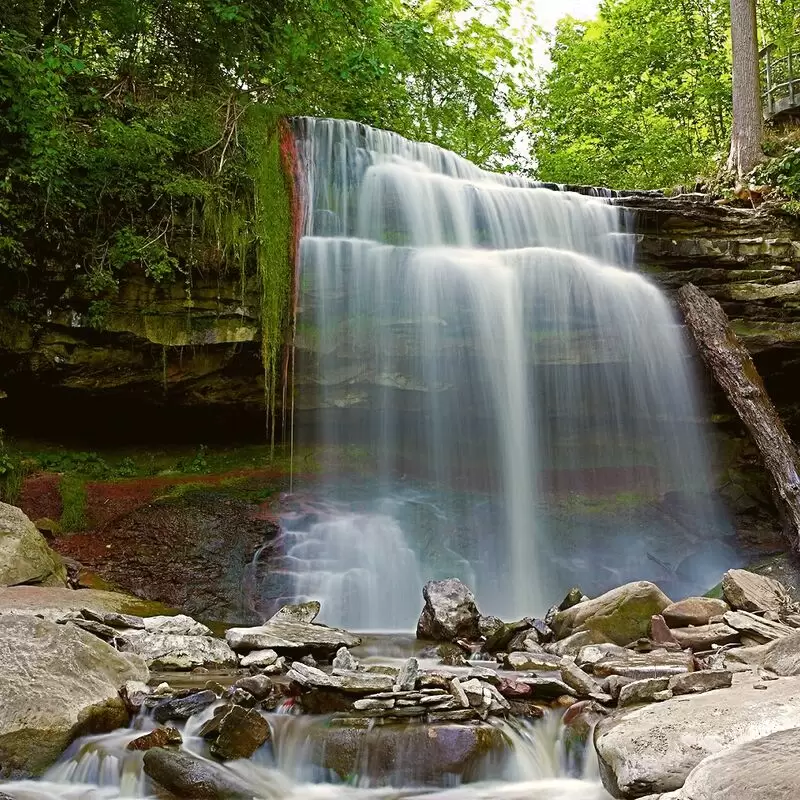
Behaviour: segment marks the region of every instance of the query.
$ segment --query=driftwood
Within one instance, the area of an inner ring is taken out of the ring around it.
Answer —
[[[719,303],[691,284],[686,284],[678,291],[678,300],[687,325],[695,340],[702,358],[749,432],[760,453],[771,481],[776,504],[783,520],[785,534],[794,550],[800,552],[800,485],[798,453],[765,389],[763,382],[746,348],[740,343]]]

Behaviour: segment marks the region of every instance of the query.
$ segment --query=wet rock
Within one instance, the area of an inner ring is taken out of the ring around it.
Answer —
[[[229,760],[240,758],[250,758],[257,749],[270,739],[270,728],[265,718],[256,709],[246,709],[239,705],[234,705],[220,716],[217,731],[217,736],[210,746],[212,754],[222,759]]]
[[[317,624],[280,621],[270,621],[263,625],[249,628],[231,628],[226,631],[225,637],[232,650],[241,653],[247,653],[251,651],[268,649],[299,654],[305,651],[323,655],[331,655],[341,648],[350,648],[362,643],[360,638],[346,631]]]
[[[160,634],[143,631],[131,631],[125,633],[120,641],[120,649],[125,652],[131,652],[141,656],[153,668],[169,670],[188,670],[198,667],[234,667],[238,665],[238,660],[235,654],[224,641],[209,636]]]
[[[436,651],[442,665],[454,667],[467,667],[469,663],[466,652],[457,644],[446,643],[439,646]]]
[[[0,717],[0,777],[39,773],[56,759],[76,735],[109,731],[127,724],[130,715],[118,690],[128,681],[146,682],[150,674],[141,658],[122,654],[98,638],[71,625],[64,626],[27,616],[0,616],[0,695],[2,706]]]
[[[745,635],[756,643],[763,644],[794,634],[795,629],[781,623],[767,620],[745,611],[729,611],[724,616],[725,623],[736,630],[741,634]]]
[[[350,652],[347,648],[341,647],[336,653],[332,663],[333,670],[356,671],[359,666],[359,662]]]
[[[595,734],[595,745],[599,758],[603,783],[615,797],[634,798],[680,789],[689,774],[705,757],[731,746],[759,738],[763,735],[795,726],[800,714],[800,678],[786,678],[764,684],[765,689],[756,689],[753,680],[739,682],[733,690],[683,696],[633,709],[621,709],[599,724]]]
[[[607,641],[624,646],[638,639],[648,637],[651,616],[658,614],[672,602],[656,585],[646,581],[627,583],[591,600],[581,602],[564,611],[559,611],[552,623],[552,627],[556,636],[562,638],[574,632],[586,630],[601,634]]]
[[[620,707],[643,703],[654,702],[663,692],[669,688],[670,678],[665,677],[663,678],[649,678],[633,681],[625,684],[621,686],[618,694],[618,702]]]
[[[725,670],[705,670],[674,676],[669,679],[669,688],[674,695],[696,694],[718,689],[727,688],[732,685],[732,672]]]
[[[184,697],[169,698],[159,702],[153,709],[153,718],[158,722],[163,723],[174,720],[184,721],[203,710],[218,700],[216,694],[210,690],[203,690]]]
[[[37,584],[43,586],[66,587],[66,568],[58,555],[48,546],[46,541],[34,524],[19,508],[0,502],[0,587],[24,584]]]
[[[213,633],[208,627],[184,614],[179,614],[174,616],[155,616],[144,618],[144,629],[149,633],[165,635],[200,636],[209,636]]]
[[[727,603],[723,600],[705,597],[691,597],[671,604],[662,611],[662,615],[667,623],[672,628],[707,625],[713,617],[722,615],[730,609]]]
[[[439,581],[430,581],[422,588],[425,605],[418,621],[416,633],[416,638],[451,642],[457,639],[477,640],[480,635],[478,622],[480,615],[476,607],[474,593],[459,580],[453,578]]]
[[[568,657],[564,657],[561,661],[560,668],[561,677],[565,684],[572,688],[579,697],[587,697],[593,694],[601,694],[602,690],[599,684],[588,674],[575,664],[573,660]]]
[[[160,748],[154,748],[145,753],[143,763],[145,772],[152,780],[179,798],[189,800],[253,800],[254,790],[232,773],[209,761],[181,752],[175,752]]]
[[[471,709],[437,713],[446,721],[432,724],[420,721],[412,725],[388,725],[372,726],[366,721],[334,720],[330,725],[309,727],[307,743],[309,761],[317,766],[331,770],[343,780],[355,774],[367,777],[381,786],[389,776],[401,776],[406,785],[446,785],[455,779],[474,780],[481,775],[487,759],[497,758],[505,753],[507,746],[502,731],[488,724],[458,724],[475,718],[475,712]]]
[[[267,621],[268,623],[287,622],[308,624],[314,622],[321,610],[321,604],[317,601],[310,601],[303,603],[285,605]]]
[[[741,569],[733,569],[726,572],[723,576],[722,583],[723,595],[733,609],[747,611],[782,611],[789,597],[786,588],[779,582],[771,578]]]
[[[558,606],[558,611],[565,611],[575,606],[584,600],[584,595],[580,587],[577,586],[570,589],[563,600]]]
[[[800,755],[800,729],[795,728],[782,731],[729,748],[704,760],[692,770],[675,800],[752,800],[759,798],[774,800],[796,800],[800,795],[800,771],[796,768]]]
[[[235,705],[247,708],[251,708],[255,707],[257,701],[251,693],[238,687],[232,686],[224,690],[221,699],[226,700]]]
[[[418,660],[414,658],[409,658],[403,664],[400,669],[396,683],[394,685],[395,691],[406,691],[414,689],[420,672]]]
[[[171,727],[158,728],[149,733],[135,739],[127,744],[126,749],[130,750],[145,751],[155,747],[178,747],[182,744],[183,740],[179,731]]]
[[[712,623],[712,624],[693,627],[671,629],[672,636],[682,649],[688,648],[697,652],[709,650],[716,646],[739,642],[740,635],[738,631],[725,623]]]
[[[619,675],[635,679],[666,677],[692,671],[694,668],[692,656],[685,653],[672,653],[662,650],[655,650],[649,653],[634,653],[628,650],[628,655],[623,658],[609,656],[596,663],[593,668],[593,674],[597,677],[608,677],[612,675]]]
[[[489,646],[489,642],[494,640],[495,637],[501,636],[505,629],[505,623],[497,617],[480,615],[478,622],[478,628],[480,636],[486,640],[487,644],[487,649],[490,653],[493,649]]]
[[[530,689],[529,698],[547,700],[551,700],[563,696],[574,696],[574,691],[561,680],[556,678],[545,678],[537,677],[521,676],[513,681],[516,684],[526,684]],[[498,687],[502,694],[503,683]]]
[[[126,681],[120,689],[119,693],[128,710],[131,715],[135,715],[141,708],[146,698],[152,693],[152,689],[145,683],[141,681]]]
[[[242,678],[236,681],[233,685],[235,688],[239,688],[245,690],[258,700],[262,700],[269,696],[272,690],[272,682],[268,677],[261,675],[255,675]]]

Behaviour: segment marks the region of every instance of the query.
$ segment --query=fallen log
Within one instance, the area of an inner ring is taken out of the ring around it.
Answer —
[[[678,300],[688,328],[696,341],[701,357],[748,430],[761,456],[770,479],[776,504],[784,525],[784,533],[794,551],[800,552],[800,460],[796,449],[767,393],[762,380],[747,349],[740,343],[719,303],[692,284],[685,284],[678,292]]]

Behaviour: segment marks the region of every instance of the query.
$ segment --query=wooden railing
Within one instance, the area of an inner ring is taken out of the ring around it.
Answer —
[[[800,108],[800,49],[800,39],[796,50],[794,46],[783,56],[774,43],[760,50],[761,72],[762,100],[764,119],[770,119],[780,114]]]

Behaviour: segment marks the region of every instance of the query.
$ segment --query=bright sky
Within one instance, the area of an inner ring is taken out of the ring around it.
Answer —
[[[596,15],[600,0],[535,0],[534,5],[537,24],[547,32],[555,31],[556,22],[565,16],[572,16],[578,19],[593,19]],[[546,45],[542,43],[536,49],[536,63],[542,65],[546,62]]]

